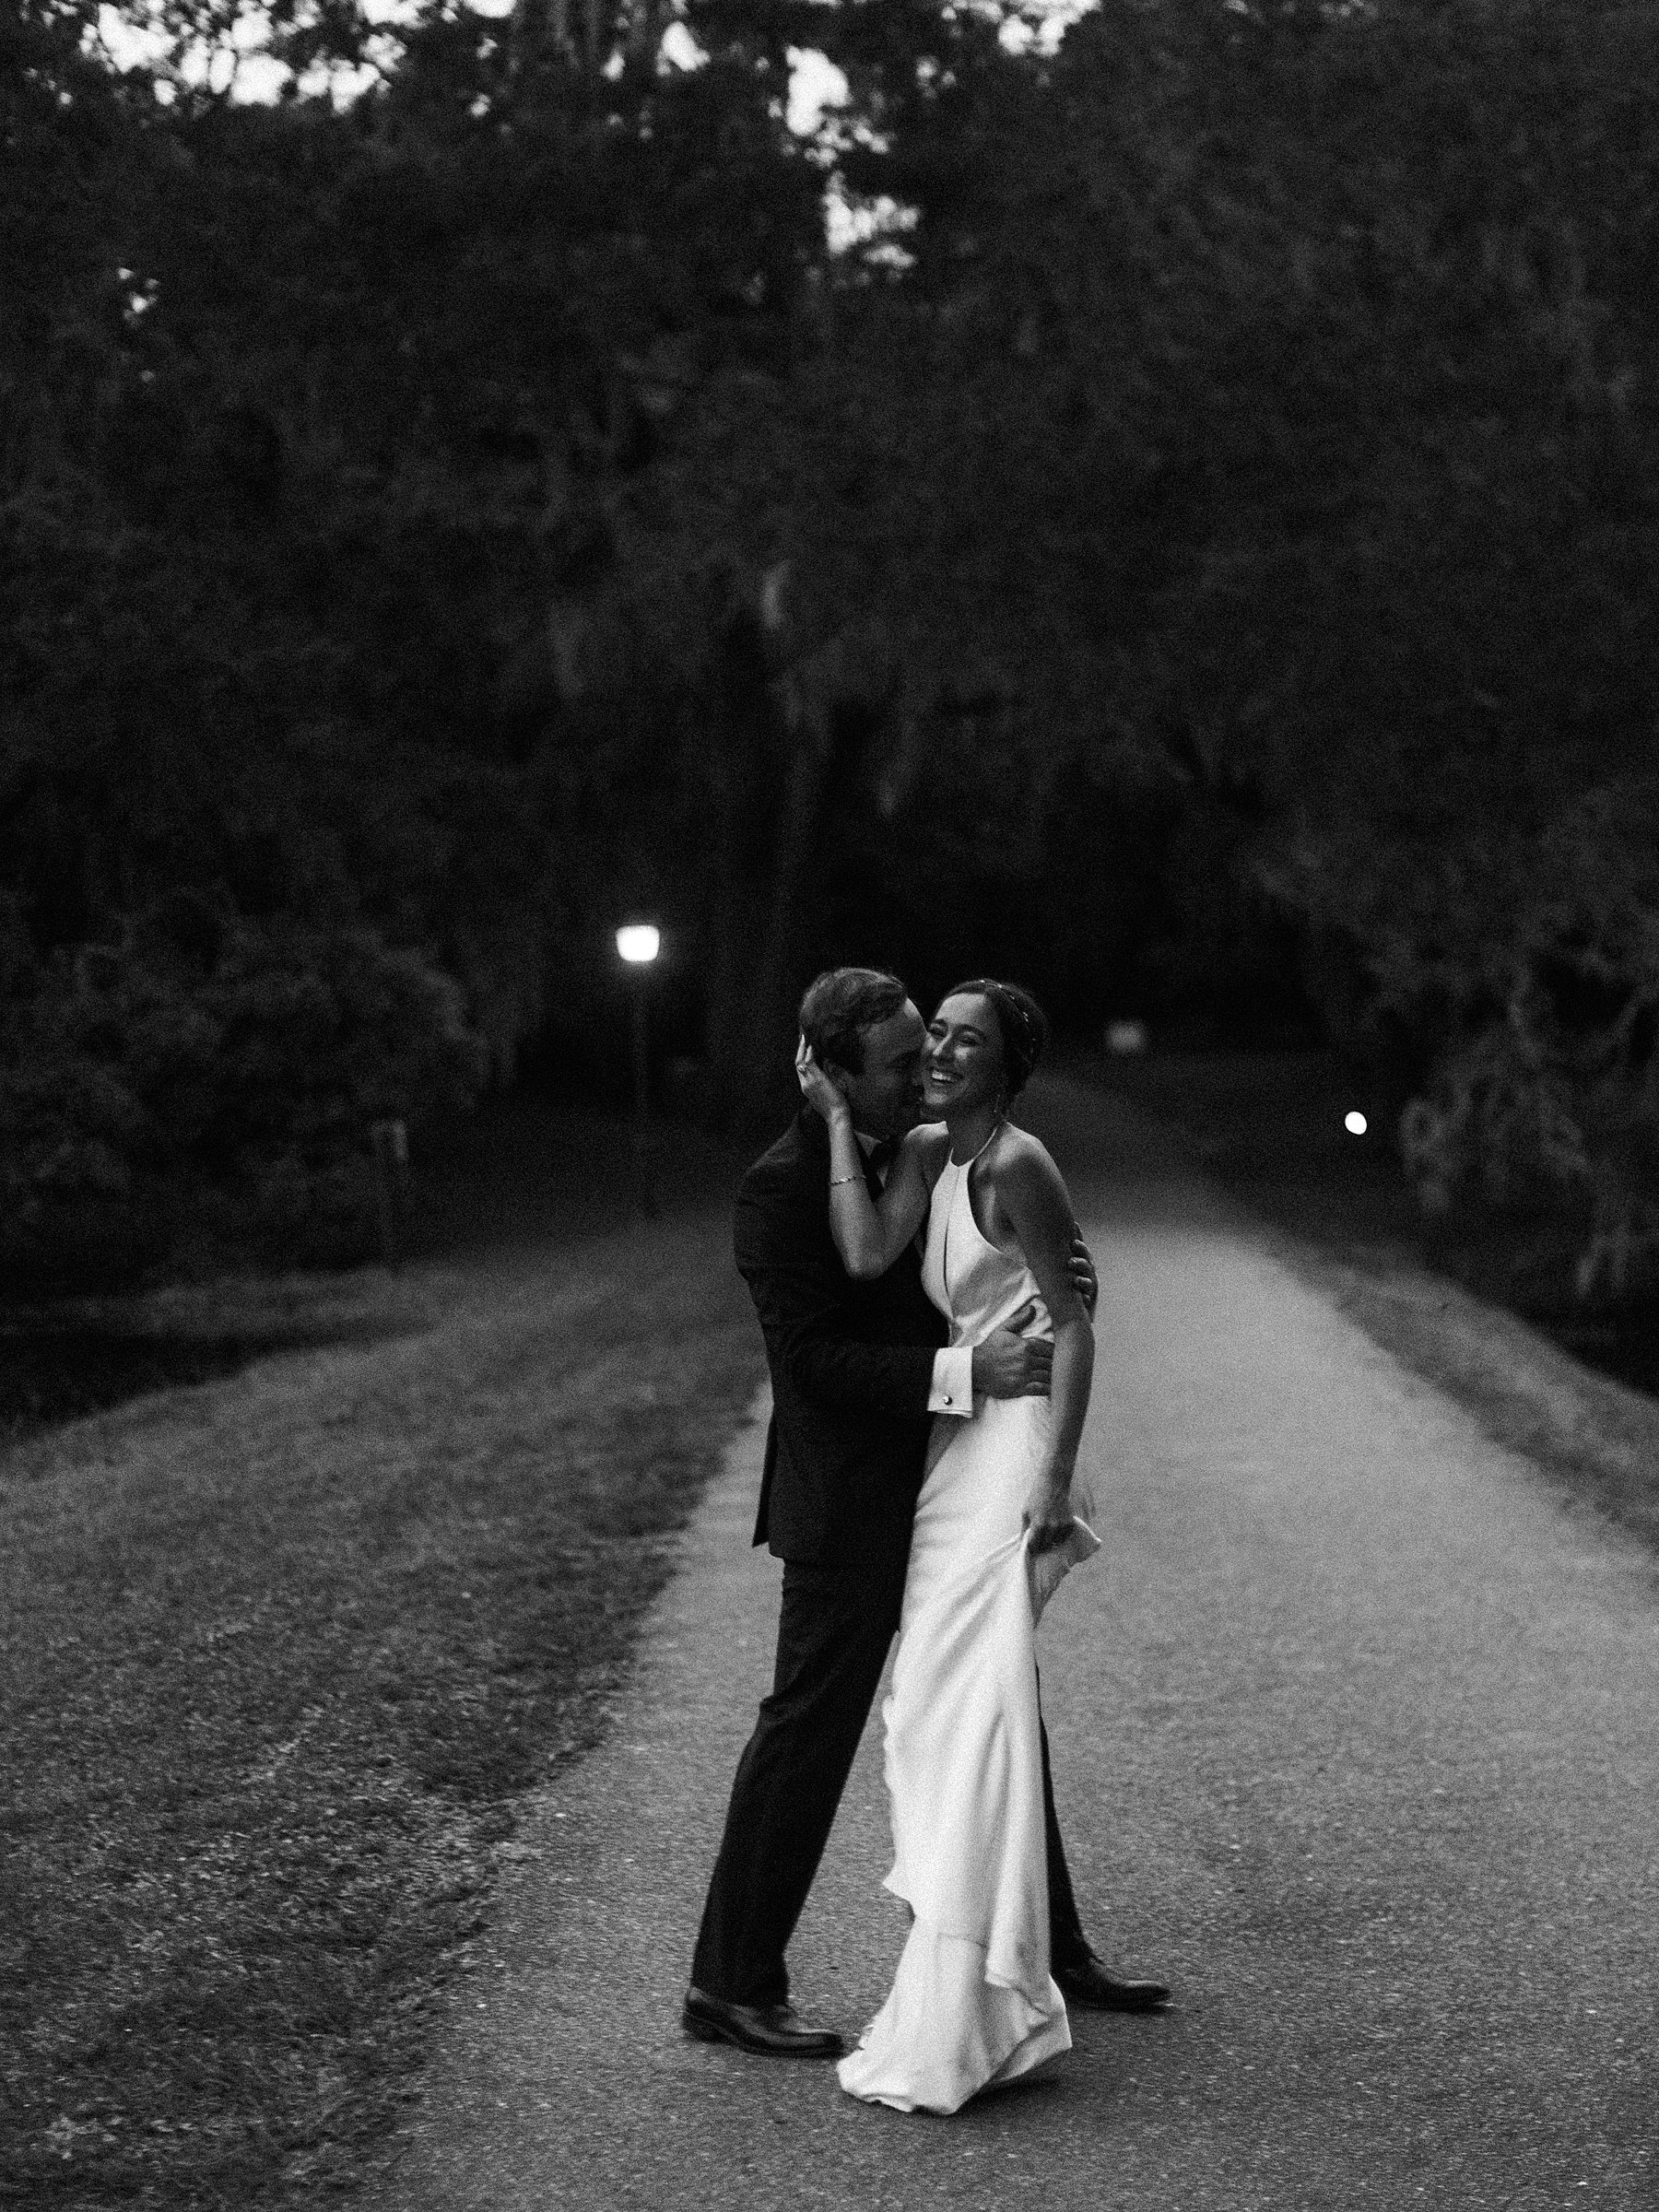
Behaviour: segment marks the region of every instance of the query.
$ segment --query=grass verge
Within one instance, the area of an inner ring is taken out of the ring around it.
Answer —
[[[227,1379],[168,1391],[16,1442],[0,1456],[4,1912],[0,1914],[0,2200],[61,2208],[127,2202],[180,2211],[315,2200],[361,2174],[416,2080],[428,2006],[478,1931],[493,1859],[512,1851],[513,1797],[593,1742],[636,1622],[671,1568],[673,1534],[692,1507],[760,1373],[759,1335],[729,1257],[729,1163],[700,1159],[705,1195],[653,1224],[561,1238],[552,1186],[527,1200],[514,1244],[319,1289],[347,1301],[346,1340],[294,1348]],[[300,1335],[306,1294],[290,1285],[291,1323]]]

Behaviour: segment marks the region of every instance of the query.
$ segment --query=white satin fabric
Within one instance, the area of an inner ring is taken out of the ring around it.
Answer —
[[[905,2111],[954,2112],[978,2092],[1030,2073],[1071,2047],[1065,2002],[1049,1971],[1049,1926],[1034,1630],[1043,1606],[1067,1569],[1100,1547],[1082,1520],[1064,1546],[1033,1559],[1020,1526],[1022,1507],[1046,1444],[1053,1412],[1048,1399],[977,1400],[972,1420],[936,1419],[916,1516],[891,1692],[883,1709],[895,1860],[885,1885],[911,1906],[914,1920],[888,1999],[838,2073],[848,2093]],[[1053,1334],[1028,1265],[987,1241],[973,1219],[966,1170],[947,1163],[933,1197],[924,1279],[931,1297],[951,1316],[953,1343],[976,1344],[1033,1299],[1039,1311],[1027,1334]]]

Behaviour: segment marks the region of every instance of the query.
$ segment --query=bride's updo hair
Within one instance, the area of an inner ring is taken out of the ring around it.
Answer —
[[[955,984],[945,996],[972,994],[986,997],[994,1012],[1002,1040],[1006,1096],[1010,1102],[1025,1087],[1041,1058],[1049,1036],[1049,1022],[1035,998],[1019,985],[980,977]]]

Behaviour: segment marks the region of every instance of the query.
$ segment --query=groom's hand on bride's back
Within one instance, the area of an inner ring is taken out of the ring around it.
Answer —
[[[1034,1300],[1012,1317],[1008,1325],[995,1331],[973,1349],[971,1360],[972,1389],[976,1393],[1000,1398],[1051,1394],[1053,1347],[1051,1339],[1024,1337],[1018,1333],[1035,1316]]]
[[[1099,1282],[1091,1255],[1079,1230],[1075,1230],[1067,1262],[1068,1269],[1073,1284],[1091,1321],[1096,1312],[1099,1295]]]

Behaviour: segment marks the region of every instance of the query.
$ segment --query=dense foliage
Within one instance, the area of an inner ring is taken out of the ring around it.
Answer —
[[[559,8],[493,22],[435,8],[372,95],[254,108],[175,84],[170,104],[79,55],[74,14],[11,5],[5,87],[4,596],[9,651],[0,767],[6,1215],[37,1261],[69,1217],[102,1222],[182,1181],[251,1199],[281,1232],[353,1212],[367,1114],[445,1109],[534,1050],[589,1065],[611,1021],[606,933],[630,904],[669,923],[680,1018],[728,1115],[764,1095],[800,976],[835,956],[891,959],[925,989],[981,963],[1024,971],[1072,1021],[1119,1009],[1253,1030],[1308,1016],[1395,1077],[1408,1164],[1430,1205],[1515,1209],[1580,1253],[1585,1288],[1628,1288],[1645,1265],[1659,1204],[1659,962],[1653,876],[1659,29],[1638,7],[1414,0],[1347,10],[1119,0],[1018,58],[987,16],[704,0],[688,14],[712,61],[684,75],[654,67],[648,15],[602,78],[561,42]],[[815,141],[791,136],[782,109],[790,45],[829,49],[852,99]],[[864,241],[828,252],[820,196],[830,174]],[[343,8],[284,34],[348,51],[362,27]]]
[[[758,238],[732,103],[704,79],[635,91],[633,128],[611,130],[555,55],[538,90],[535,53],[441,18],[415,43],[391,93],[338,116],[320,101],[253,108],[186,93],[159,107],[147,79],[113,80],[77,53],[72,17],[20,12],[6,26],[24,69],[6,70],[7,293],[32,312],[6,320],[3,509],[6,717],[0,745],[0,956],[5,972],[0,1171],[6,1257],[30,1276],[138,1264],[182,1203],[217,1199],[284,1241],[339,1247],[364,1218],[366,1133],[372,1115],[441,1116],[503,1071],[556,1006],[571,1030],[605,1018],[594,982],[618,900],[654,894],[686,830],[672,785],[676,747],[694,751],[706,682],[669,625],[659,652],[588,618],[616,568],[630,477],[700,368]],[[816,229],[816,184],[773,194],[780,218]],[[511,86],[512,125],[468,113]],[[677,537],[664,570],[684,597]]]
[[[916,93],[930,121],[906,134],[924,217],[899,379],[936,394],[935,483],[962,487],[900,563],[969,581],[957,630],[983,640],[986,607],[1007,621],[1000,652],[1041,720],[1052,796],[1035,850],[1079,856],[1063,881],[1122,880],[1124,824],[1161,832],[1160,867],[1129,909],[1143,995],[1233,988],[1258,1021],[1279,924],[1324,1028],[1417,1096],[1403,1128],[1407,1162],[1430,1207],[1506,1213],[1547,1253],[1578,1244],[1580,1290],[1625,1292],[1652,1269],[1659,1224],[1659,976],[1653,938],[1659,307],[1649,275],[1659,222],[1659,29],[1642,10],[1401,6],[1335,16],[1293,9],[1105,9],[1073,30],[1061,61],[982,100]],[[1109,793],[1093,868],[1080,816],[1096,788]],[[1066,941],[1053,897],[1033,905],[1052,945]],[[889,541],[903,530],[907,501],[883,517]]]

